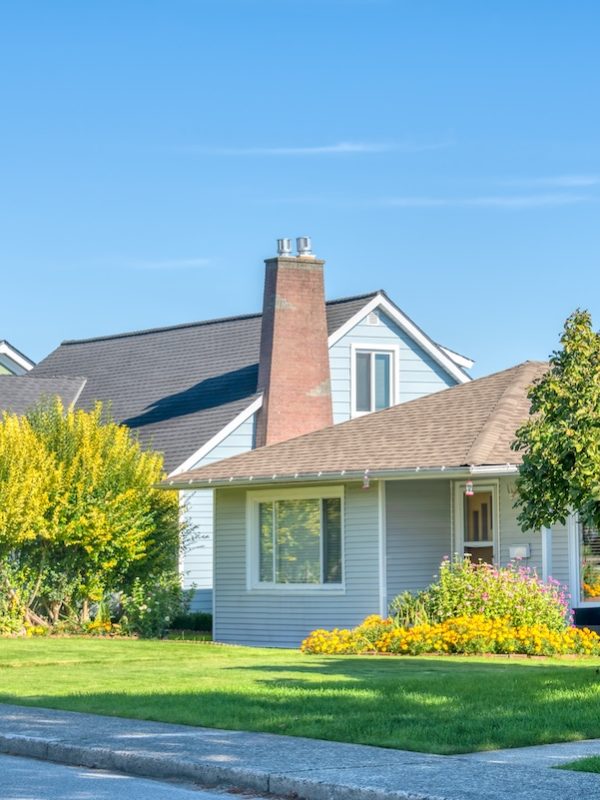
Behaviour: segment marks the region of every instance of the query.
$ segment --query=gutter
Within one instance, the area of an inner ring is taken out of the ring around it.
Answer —
[[[270,476],[258,476],[219,478],[178,480],[176,475],[160,484],[156,488],[169,489],[180,489],[217,488],[231,486],[269,485],[285,483],[310,482],[343,482],[368,479],[432,479],[448,476],[455,478],[467,478],[480,475],[495,476],[517,474],[520,468],[516,465],[507,463],[503,465],[444,467],[425,467],[379,470],[344,470],[332,472],[303,472],[276,474]]]

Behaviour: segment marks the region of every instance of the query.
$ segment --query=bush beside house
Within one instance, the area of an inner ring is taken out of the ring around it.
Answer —
[[[160,634],[171,618],[185,610],[178,574],[178,552],[187,535],[180,526],[177,494],[155,489],[163,475],[162,456],[142,449],[128,428],[115,424],[100,403],[91,412],[65,410],[59,400],[41,405],[25,416],[4,413],[0,423],[0,634],[40,633],[53,631],[103,633],[115,631],[114,622],[123,616],[123,630],[148,636]]]

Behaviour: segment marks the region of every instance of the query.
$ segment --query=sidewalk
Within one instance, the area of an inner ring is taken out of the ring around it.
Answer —
[[[179,779],[206,786],[220,786],[307,800],[466,800],[527,798],[531,800],[578,800],[583,796],[600,798],[600,777],[593,775],[548,769],[544,760],[523,758],[509,762],[490,753],[448,757],[283,736],[191,727],[0,704],[0,752],[44,759],[61,763],[114,770],[133,775],[162,779]],[[589,743],[587,753],[600,751],[600,742]]]

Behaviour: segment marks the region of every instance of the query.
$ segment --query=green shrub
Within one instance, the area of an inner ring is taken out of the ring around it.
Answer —
[[[205,612],[188,612],[190,613],[176,615],[172,620],[169,626],[171,630],[180,630],[204,632],[212,633],[212,614]]]
[[[451,561],[446,559],[441,564],[438,579],[423,591],[414,596],[405,593],[392,600],[390,611],[398,626],[404,627],[424,623],[436,624],[459,616],[481,616],[487,619],[505,619],[512,626],[541,624],[554,631],[561,631],[570,623],[568,596],[559,582],[551,579],[547,582],[541,580],[533,569],[513,563],[505,567],[498,567],[483,563],[475,564],[468,558]]]
[[[123,614],[120,621],[122,632],[128,634],[134,634],[144,638],[163,637],[167,629],[171,628],[173,619],[186,612],[189,601],[189,593],[183,593],[178,577],[163,576],[143,582],[139,579],[134,580],[131,593],[122,597]]]

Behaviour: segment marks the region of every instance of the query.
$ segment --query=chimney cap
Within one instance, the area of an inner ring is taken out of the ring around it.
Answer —
[[[278,256],[288,256],[288,257],[292,255],[292,244],[290,238],[281,238],[277,240],[277,252]]]
[[[314,258],[314,255],[312,251],[312,245],[311,238],[307,236],[303,237],[299,237],[296,239],[297,253],[298,257],[309,257]]]

